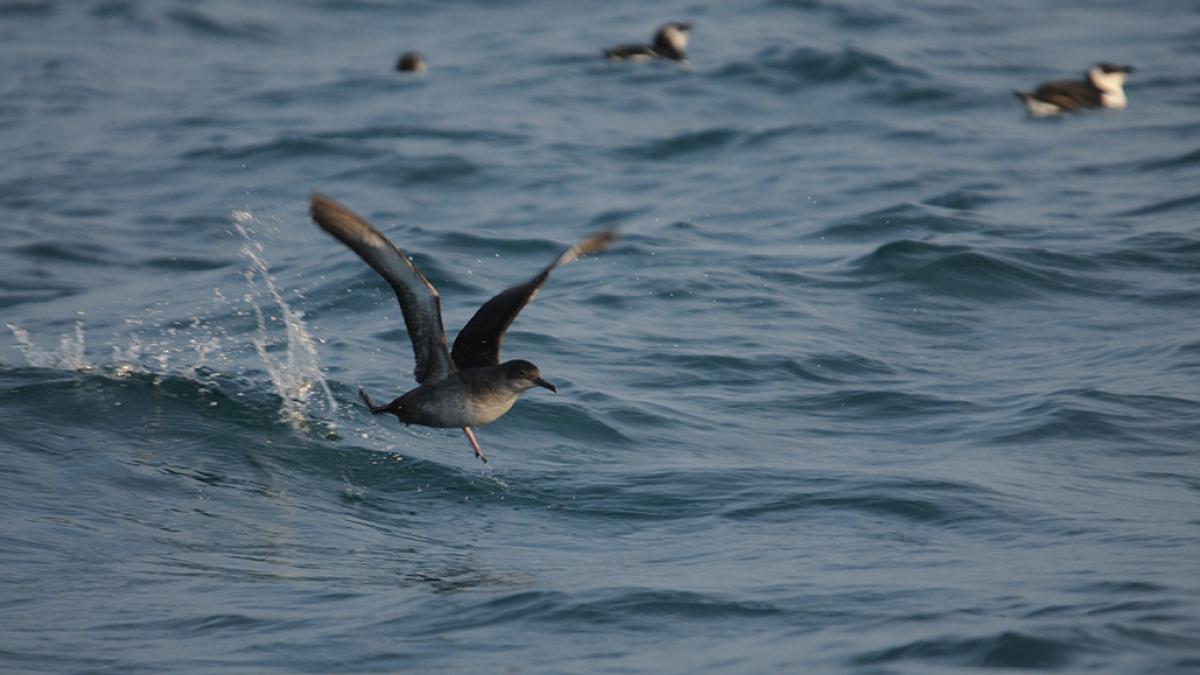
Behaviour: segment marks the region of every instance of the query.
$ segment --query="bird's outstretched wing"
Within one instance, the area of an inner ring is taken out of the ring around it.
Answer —
[[[581,256],[596,253],[607,247],[617,237],[616,230],[608,230],[596,234],[570,247],[537,275],[525,283],[507,289],[483,304],[459,333],[454,343],[452,354],[455,365],[462,370],[478,367],[498,365],[500,348],[505,332],[523,307],[529,303],[554,269],[570,262]]]
[[[406,254],[362,218],[338,202],[321,194],[313,193],[309,212],[316,223],[347,246],[388,282],[398,297],[415,356],[414,374],[417,382],[422,384],[440,381],[455,371],[449,355],[441,315],[439,293],[411,262]]]

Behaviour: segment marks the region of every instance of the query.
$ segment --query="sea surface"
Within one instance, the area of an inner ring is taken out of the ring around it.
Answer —
[[[0,0],[0,671],[19,673],[735,673],[1200,672],[1200,4],[1189,0],[790,0],[623,2],[304,0]],[[371,270],[307,218],[307,196],[315,189],[347,203],[397,242],[440,290],[450,337],[492,293],[527,279],[583,235],[614,226],[622,235],[610,251],[559,269],[511,327],[503,356],[533,360],[560,393],[532,390],[501,420],[476,432],[492,463],[476,461],[461,431],[407,427],[363,409],[359,386],[384,401],[412,387],[412,351],[394,296]],[[1101,59],[1134,66],[1127,109],[1035,121],[1011,94],[1047,79],[1073,78]],[[666,20],[695,21],[688,63],[608,64],[601,48],[646,39]],[[398,54],[418,48],[431,64],[423,77],[393,72]]]

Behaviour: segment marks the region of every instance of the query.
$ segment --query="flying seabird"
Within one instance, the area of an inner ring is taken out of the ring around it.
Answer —
[[[492,422],[506,413],[515,403],[519,394],[533,387],[543,387],[557,393],[557,387],[542,378],[536,365],[521,359],[500,362],[499,350],[506,331],[522,308],[531,301],[554,268],[606,248],[616,237],[615,230],[602,231],[568,248],[538,274],[525,283],[508,288],[482,305],[458,334],[452,349],[448,349],[441,314],[439,292],[413,264],[407,255],[361,217],[331,198],[313,193],[310,209],[312,218],[322,228],[351,249],[392,287],[398,298],[415,356],[414,376],[419,385],[385,405],[376,405],[364,390],[359,392],[372,414],[392,413],[403,423],[442,428],[462,427],[477,457],[488,462],[471,428]]]
[[[1103,62],[1095,65],[1088,70],[1082,80],[1065,80],[1042,83],[1033,93],[1016,91],[1015,95],[1022,100],[1031,115],[1041,117],[1087,108],[1108,108],[1121,109],[1126,107],[1127,101],[1123,88],[1127,75],[1135,70],[1133,66]]]
[[[664,58],[679,61],[686,61],[685,49],[689,39],[689,33],[693,24],[689,22],[671,22],[660,27],[655,35],[653,44],[622,44],[604,51],[607,59],[614,60],[642,61],[660,58]]]
[[[396,70],[400,72],[414,72],[419,74],[427,72],[427,64],[425,59],[421,53],[416,51],[410,51],[401,55],[398,60],[396,66]]]

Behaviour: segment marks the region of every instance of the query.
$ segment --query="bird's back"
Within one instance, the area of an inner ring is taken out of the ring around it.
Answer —
[[[1097,107],[1101,105],[1100,92],[1088,82],[1073,80],[1061,80],[1043,83],[1035,90],[1034,96],[1040,100],[1045,101],[1066,109],[1081,107]]]

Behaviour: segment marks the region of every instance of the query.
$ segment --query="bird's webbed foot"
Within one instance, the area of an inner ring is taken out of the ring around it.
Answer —
[[[476,457],[478,457],[484,464],[488,463],[488,460],[486,456],[483,452],[471,428],[469,427],[463,427],[465,434],[469,440]]]

